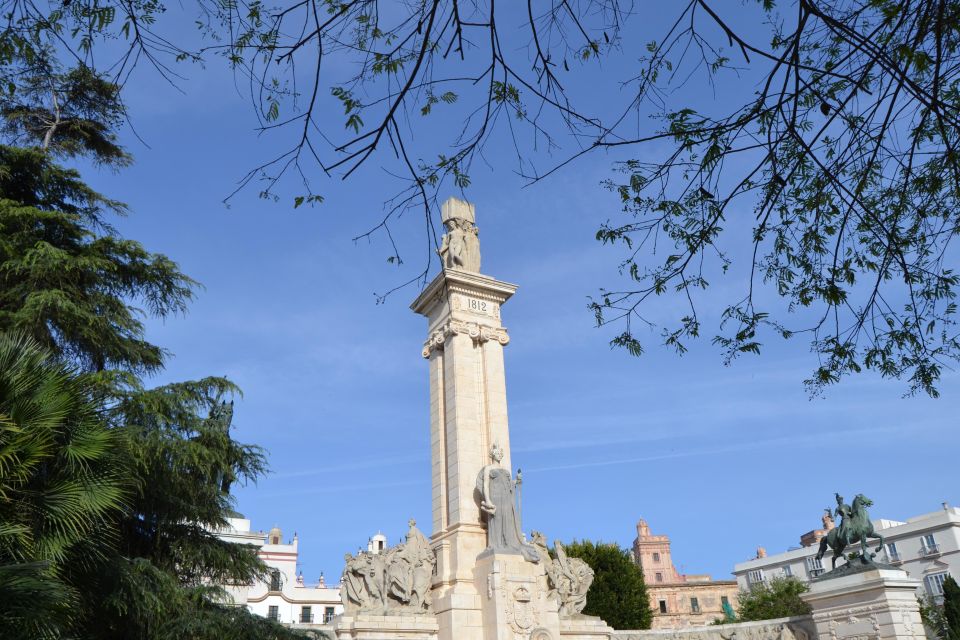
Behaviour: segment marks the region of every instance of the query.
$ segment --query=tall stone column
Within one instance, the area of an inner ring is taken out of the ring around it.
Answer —
[[[422,355],[429,360],[433,530],[431,541],[438,559],[433,589],[433,607],[439,626],[439,640],[467,640],[483,638],[482,600],[476,582],[477,557],[486,547],[486,534],[476,496],[476,478],[489,459],[490,446],[496,442],[504,450],[503,466],[511,468],[503,350],[510,338],[501,323],[500,308],[513,294],[517,287],[468,269],[479,269],[479,244],[476,239],[472,205],[451,198],[443,205],[444,221],[449,230],[440,253],[445,267],[410,307],[428,319],[428,335]]]

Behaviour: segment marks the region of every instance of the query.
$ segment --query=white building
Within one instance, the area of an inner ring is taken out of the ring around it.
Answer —
[[[338,585],[326,585],[322,575],[317,583],[307,585],[298,569],[298,539],[296,535],[285,543],[281,529],[275,527],[268,532],[250,531],[250,520],[239,516],[228,519],[229,527],[216,532],[221,539],[237,543],[253,545],[258,548],[258,555],[272,570],[267,580],[249,585],[227,587],[235,605],[245,605],[253,613],[293,626],[302,627],[316,626],[329,623],[335,615],[339,615],[343,609]]]
[[[874,527],[884,538],[885,548],[875,559],[900,567],[912,577],[923,582],[918,595],[925,593],[937,599],[943,595],[942,584],[948,574],[960,581],[960,509],[943,504],[942,510],[910,518],[905,522],[882,519],[873,520]],[[793,576],[805,582],[831,568],[832,551],[828,549],[821,562],[816,557],[820,545],[806,534],[803,539],[808,545],[769,556],[760,548],[757,558],[736,565],[733,572],[741,590],[747,590],[754,584],[785,576]],[[876,541],[871,541],[872,548],[876,548]],[[838,559],[838,566],[845,561]]]

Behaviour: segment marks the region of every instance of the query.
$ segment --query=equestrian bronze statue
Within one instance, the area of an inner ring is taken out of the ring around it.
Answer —
[[[875,556],[883,547],[883,537],[875,531],[866,509],[873,504],[871,500],[862,494],[858,494],[854,499],[852,505],[847,505],[839,494],[835,494],[837,505],[835,512],[842,519],[839,526],[830,530],[828,534],[821,539],[817,559],[821,559],[829,546],[833,551],[832,568],[836,570],[836,560],[841,557],[848,546],[860,543],[859,554],[855,553],[851,554],[849,563],[858,556],[862,564],[872,564]],[[871,553],[868,548],[868,538],[878,539],[879,543],[875,551]]]

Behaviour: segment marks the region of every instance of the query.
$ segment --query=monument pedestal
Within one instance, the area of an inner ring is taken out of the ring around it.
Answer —
[[[925,634],[919,611],[916,592],[920,582],[911,578],[903,570],[875,568],[836,577],[822,578],[811,583],[809,592],[801,596],[812,608],[812,616],[819,637],[824,640],[925,640]]]
[[[438,625],[434,615],[377,615],[368,613],[358,612],[351,614],[345,614],[335,623],[335,632],[338,640],[437,640]]]
[[[560,640],[561,634],[557,602],[547,597],[549,593],[546,572],[541,564],[528,562],[520,555],[497,553],[487,551],[478,557],[476,563],[476,579],[477,589],[481,594],[483,618],[483,640]]]
[[[609,640],[614,629],[597,616],[587,616],[582,614],[569,618],[561,618],[559,634],[562,640]]]

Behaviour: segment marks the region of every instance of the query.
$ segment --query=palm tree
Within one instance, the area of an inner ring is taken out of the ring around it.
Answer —
[[[110,524],[124,501],[122,450],[124,442],[99,415],[88,384],[69,367],[52,359],[49,353],[28,337],[0,333],[0,603],[0,637],[48,638],[58,636],[72,625],[76,572],[97,559],[98,550],[110,542]]]

